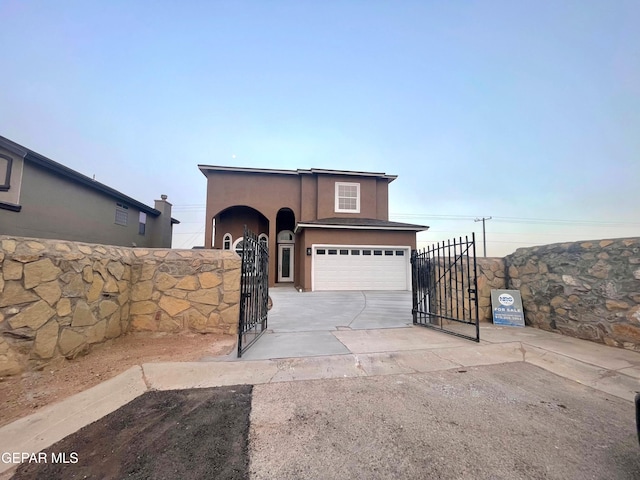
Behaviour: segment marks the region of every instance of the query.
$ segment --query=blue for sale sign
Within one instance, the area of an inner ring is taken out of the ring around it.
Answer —
[[[525,325],[521,296],[518,290],[499,290],[491,290],[491,297],[493,313],[493,323],[497,325],[520,326]]]

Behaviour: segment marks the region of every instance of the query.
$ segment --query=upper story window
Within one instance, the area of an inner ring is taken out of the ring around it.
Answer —
[[[360,213],[360,183],[335,182],[335,212],[350,213]]]
[[[8,191],[10,187],[10,180],[12,161],[10,157],[0,154],[0,191]]]
[[[145,235],[146,231],[146,223],[147,217],[145,212],[140,212],[139,215],[139,234],[141,235]]]
[[[115,220],[115,224],[125,226],[127,226],[128,222],[128,211],[129,207],[120,203],[116,203]]]

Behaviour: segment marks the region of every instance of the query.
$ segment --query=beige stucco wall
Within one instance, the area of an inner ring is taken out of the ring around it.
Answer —
[[[23,161],[22,157],[4,148],[0,147],[0,154],[5,156],[11,158],[12,162],[10,177],[10,189],[7,191],[0,191],[0,202],[3,202],[11,204],[19,204],[20,194],[20,188],[22,180],[23,170]]]
[[[23,208],[18,212],[0,209],[1,234],[37,238],[58,239],[115,245],[146,247],[171,247],[171,233],[170,214],[157,216],[147,214],[146,232],[143,236],[138,233],[140,210],[133,205],[115,199],[103,193],[51,172],[24,160],[21,185],[12,177],[12,189],[20,187],[19,205]],[[116,203],[122,203],[128,206],[128,225],[124,226],[115,224]]]
[[[203,333],[237,334],[239,310],[240,258],[233,252],[193,250],[141,249],[53,240],[0,236],[0,376],[18,373],[27,368],[36,367],[59,357],[71,358],[89,351],[93,346],[132,331],[177,332],[184,330]]]

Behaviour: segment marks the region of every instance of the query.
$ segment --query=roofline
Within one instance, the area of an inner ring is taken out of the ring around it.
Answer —
[[[396,179],[398,175],[391,175],[381,172],[370,172],[324,169],[316,169],[318,168],[292,170],[242,167],[207,165],[199,164],[198,167],[205,176],[207,171],[231,172],[242,173],[276,174],[285,175],[294,175],[319,174],[353,176],[360,176],[384,178],[388,179],[389,183]]]
[[[321,174],[341,175],[362,176],[366,176],[386,178],[390,180],[389,183],[397,178],[397,175],[393,175],[387,174],[383,172],[373,172],[351,171],[342,170],[322,169],[311,168],[310,170],[297,170],[302,173]]]
[[[419,232],[428,230],[429,226],[416,226],[412,227],[408,226],[387,226],[365,225],[343,225],[327,224],[307,223],[299,222],[294,229],[294,233],[298,234],[298,231],[304,228],[318,228],[341,229],[375,230],[405,231],[410,231]]]
[[[116,199],[121,200],[140,209],[141,211],[156,216],[160,216],[161,212],[110,187],[65,166],[14,142],[4,137],[0,136],[0,146],[22,156],[24,160],[31,162],[77,182],[88,187],[106,194]]]
[[[261,168],[238,167],[226,166],[207,165],[199,164],[198,167],[203,174],[207,171],[237,172],[242,173],[255,173],[272,174],[295,175],[299,174],[298,170],[273,169]]]

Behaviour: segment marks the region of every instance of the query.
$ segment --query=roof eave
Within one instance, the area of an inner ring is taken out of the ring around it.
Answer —
[[[136,207],[144,212],[158,217],[162,212],[154,208],[148,206],[112,188],[54,161],[32,151],[28,151],[24,157],[25,161],[28,161],[54,172],[60,175],[71,179],[76,182],[102,192],[114,198],[125,202]]]
[[[301,230],[305,228],[323,228],[332,229],[365,230],[375,230],[398,231],[412,231],[417,232],[429,230],[429,226],[397,226],[353,225],[339,225],[327,224],[305,223],[298,223],[293,232],[297,234]]]
[[[105,194],[134,206],[146,213],[158,217],[161,212],[110,187],[94,180],[82,174],[31,150],[4,137],[0,136],[0,146],[22,157],[25,161],[29,161],[35,164],[93,189],[100,191]]]
[[[324,175],[358,176],[382,178],[388,179],[390,183],[397,178],[397,175],[391,175],[379,172],[367,172],[324,169],[315,169],[317,168],[292,170],[280,169],[254,168],[246,167],[221,166],[199,164],[197,168],[206,176],[208,172],[222,172],[245,173],[268,174],[295,175],[326,174]]]
[[[207,165],[199,164],[198,167],[201,172],[206,176],[207,171],[225,172],[242,173],[251,173],[274,174],[297,175],[298,171],[294,170],[278,169],[257,168],[243,167],[222,166],[212,165]]]

